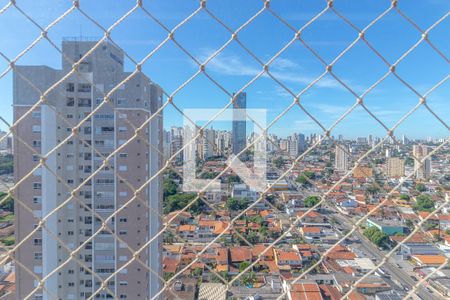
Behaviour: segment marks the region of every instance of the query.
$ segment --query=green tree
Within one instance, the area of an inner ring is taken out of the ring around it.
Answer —
[[[374,195],[380,191],[378,190],[380,190],[378,186],[374,184],[370,185],[370,186],[366,188],[366,193],[370,195]]]
[[[163,238],[164,243],[171,244],[174,242],[174,237],[175,237],[173,233],[169,231],[167,232],[165,232]]]
[[[314,206],[321,201],[320,200],[317,196],[307,196],[309,197],[305,198],[304,203],[305,207],[307,207],[309,208]]]
[[[165,281],[167,281],[174,276],[174,273],[170,272],[166,273],[164,273],[164,277],[163,275]]]
[[[381,246],[385,244],[388,240],[388,235],[384,233],[380,230],[378,228],[371,226],[373,227],[366,228],[363,233],[371,242],[380,247]]]
[[[13,173],[13,156],[11,155],[2,155],[4,156],[0,156],[0,175],[10,174]]]
[[[164,198],[169,197],[167,196],[173,195],[177,193],[177,185],[172,179],[168,178],[165,178],[163,182],[163,194]]]
[[[414,210],[419,211],[426,211],[430,212],[434,210],[435,206],[435,204],[434,202],[429,195],[423,194],[416,197],[416,202],[413,207]]]
[[[259,241],[259,237],[257,233],[253,231],[251,231],[247,234],[246,238],[249,243],[253,244],[253,245],[258,243]]]
[[[165,176],[167,176],[167,178],[174,180],[181,180],[181,178],[175,171],[171,169],[167,169],[165,172]]]
[[[243,275],[241,280],[243,285],[250,286],[248,285],[253,285],[256,281],[256,275],[253,271],[249,271]]]
[[[211,282],[216,283],[224,283],[223,280],[228,281],[229,279],[229,277],[228,272],[224,271],[222,271],[217,274],[217,275],[214,273],[212,273]],[[220,276],[220,277],[218,276],[219,274]],[[222,278],[222,279],[220,278],[221,276]]]
[[[213,179],[217,177],[220,173],[218,172],[205,172],[200,175],[200,178],[205,179]]]
[[[7,197],[7,194],[8,193],[0,192],[0,201],[3,201],[1,205],[0,203],[0,208],[4,210],[11,211],[9,212],[14,212],[14,201],[12,197],[10,196]],[[6,196],[7,198],[5,199]]]
[[[304,173],[300,175],[296,178],[296,182],[300,184],[305,186],[308,185],[308,186],[311,185],[310,180],[312,180],[315,176],[314,172],[309,171],[305,171]]]
[[[249,203],[248,199],[244,198],[243,199],[239,199],[232,197],[231,197],[227,200],[226,205],[226,206],[229,210],[236,211],[245,209],[248,207]]]
[[[427,189],[425,185],[421,183],[418,183],[415,188],[416,188],[417,191],[423,193],[421,192],[425,192]]]
[[[279,169],[280,168],[284,165],[284,159],[282,157],[278,157],[273,160],[273,165],[277,168]]]
[[[195,268],[193,272],[192,271],[192,275],[195,277],[198,277],[202,275],[203,271],[203,269],[199,268]]]
[[[169,213],[173,211],[180,210],[187,206],[196,196],[196,194],[192,193],[180,193],[172,195],[171,195],[166,198],[164,202],[164,213]],[[199,213],[200,211],[200,205],[199,200],[196,200],[189,209],[192,213]]]
[[[244,271],[250,264],[250,262],[246,261],[244,261],[240,263],[239,266],[239,270],[240,272],[244,272]]]
[[[250,221],[254,223],[256,223],[260,225],[261,226],[263,225],[264,221],[264,219],[259,215],[251,217],[250,216],[249,221]]]
[[[410,196],[406,194],[401,194],[400,197],[401,200],[409,201],[410,200]]]
[[[242,182],[241,178],[237,175],[230,175],[228,178],[228,183],[242,183]]]
[[[411,219],[407,219],[405,222],[405,225],[411,230],[415,229],[414,228],[414,224],[412,220]]]
[[[414,159],[411,157],[406,157],[405,160],[405,166],[413,166],[414,164]]]

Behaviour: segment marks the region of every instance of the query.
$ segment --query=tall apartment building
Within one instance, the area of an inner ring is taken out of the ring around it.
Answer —
[[[171,154],[171,132],[169,131],[163,130],[163,145],[164,161],[166,161],[170,158]]]
[[[246,93],[242,92],[237,95],[234,103],[233,104],[233,111],[232,134],[232,153],[235,155],[239,154],[246,146],[246,138],[247,140],[246,131],[246,123],[245,119],[246,115],[242,110],[246,109]]]
[[[184,131],[182,127],[177,127],[173,126],[172,128],[171,126],[171,136],[170,134],[171,140],[171,145],[170,154],[171,156],[175,155],[175,156],[174,160],[179,163],[183,161],[183,151],[179,150],[182,149],[183,145]]]
[[[401,177],[405,175],[405,166],[404,159],[402,159],[398,157],[388,157],[387,159],[386,172],[388,177],[392,178],[396,178]]]
[[[420,165],[421,160],[426,156],[428,155],[428,147],[424,145],[413,145],[414,166],[415,174],[416,178],[421,179],[425,179],[430,177],[431,175],[431,160],[432,159],[428,158],[424,160],[422,165]]]
[[[218,130],[220,131],[216,131],[216,139],[215,137],[216,142],[215,143],[217,147],[216,146],[216,151],[215,155],[225,155],[228,149],[229,150],[230,149],[231,141],[231,136],[230,132],[223,130]]]
[[[214,156],[217,148],[215,144],[215,130],[211,129],[204,129],[202,135],[199,140],[199,146],[198,144],[199,153],[199,157],[204,160]]]
[[[348,170],[348,156],[349,150],[347,146],[343,144],[337,144],[335,150],[335,168],[337,171],[344,172]]]
[[[63,266],[45,281],[45,290],[40,290],[30,299],[86,299],[101,286],[101,279],[107,278],[116,270],[132,259],[134,252],[142,247],[160,230],[161,224],[159,215],[162,210],[162,178],[157,177],[136,194],[137,200],[127,203],[144,183],[162,167],[162,115],[154,115],[162,103],[162,89],[142,74],[138,74],[122,85],[110,96],[111,106],[107,105],[101,108],[91,117],[83,121],[103,100],[104,95],[131,74],[124,71],[124,55],[117,47],[105,42],[80,64],[77,72],[67,78],[46,96],[46,104],[39,106],[15,127],[15,173],[16,183],[33,169],[39,161],[39,156],[52,152],[45,160],[46,168],[41,168],[20,184],[14,195],[31,209],[32,213],[20,205],[16,205],[16,241],[23,241],[38,224],[37,217],[50,216],[45,223],[46,230],[40,230],[22,244],[16,252],[16,260],[30,269],[41,279],[59,266]],[[71,61],[76,61],[97,43],[72,39],[63,41],[62,50],[63,54],[62,69],[55,69],[45,66],[17,66],[14,75],[14,121],[18,120],[41,96],[29,83],[44,91],[71,71]],[[109,281],[108,286],[114,296],[103,290],[94,298],[150,299],[162,286],[158,277],[161,272],[161,239],[155,239],[138,256],[141,262],[134,261]],[[37,286],[37,281],[20,265],[16,265],[16,299],[23,299]],[[102,226],[100,218],[104,220],[121,207],[125,207],[106,224],[113,234],[104,229],[94,235]],[[142,129],[138,138],[128,141],[135,133],[134,127],[140,127],[152,115],[152,119]],[[122,145],[122,147],[109,161],[107,166],[102,166],[103,156],[107,156]],[[71,259],[68,264],[61,265],[70,258],[69,252],[81,247],[74,257],[83,264]],[[80,124],[76,137],[68,138],[76,124]],[[97,169],[102,169],[83,185],[79,186]],[[27,142],[33,150],[20,142],[17,137]]]
[[[288,145],[287,143],[288,149],[288,153],[291,157],[296,158],[303,152],[306,150],[306,145],[305,136],[302,134],[295,134],[292,136],[288,137]]]

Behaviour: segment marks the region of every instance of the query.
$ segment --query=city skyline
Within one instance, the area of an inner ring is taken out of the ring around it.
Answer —
[[[334,0],[306,1],[260,0],[154,0],[120,1],[0,0],[0,53],[0,269],[0,300],[100,299],[167,300],[177,299],[208,300],[337,300],[341,299],[444,300],[450,295],[450,112],[449,99],[450,2],[439,0]]]
[[[356,98],[331,76],[327,76],[300,98],[302,105],[327,128],[355,102]],[[269,70],[288,88],[297,93],[326,69],[300,42],[296,42],[274,61]],[[390,128],[419,101],[417,96],[391,75],[365,97],[365,105]],[[232,44],[206,66],[206,70],[230,93],[238,91],[261,70],[256,61],[237,45]],[[360,42],[332,68],[336,75],[359,94],[384,74],[389,68]],[[143,72],[152,80],[158,83],[169,94],[198,69],[194,62],[173,45],[166,45],[142,67]],[[407,62],[397,65],[398,75],[422,94],[445,77],[446,69],[442,59],[425,43],[407,55]],[[358,35],[348,25],[331,13],[327,13],[304,32],[304,39],[329,62]],[[134,59],[142,58],[163,39],[164,33],[160,27],[146,18],[144,14],[138,13],[112,32],[111,38]],[[376,47],[392,63],[413,44],[409,40],[419,40],[422,35],[402,18],[388,16],[367,32],[367,37]],[[223,27],[217,26],[207,15],[202,15],[190,22],[190,26],[181,27],[177,36],[182,44],[198,59],[203,60],[227,40],[228,36]],[[268,15],[263,15],[258,21],[240,34],[243,44],[255,42],[256,35],[264,47],[250,48],[262,61],[266,61],[293,37],[293,33],[281,23]],[[263,76],[246,89],[248,108],[269,108],[268,119],[272,120],[292,102],[294,97],[267,76]],[[208,79],[200,76],[177,94],[173,102],[180,108],[221,108],[230,101],[229,97]],[[424,138],[430,134],[426,129],[433,128],[433,135],[441,137],[448,136],[448,129],[437,121],[428,111],[421,107],[396,130],[397,135],[405,134],[413,138]],[[336,135],[344,133],[349,136],[386,135],[386,130],[359,107],[332,131]],[[448,6],[438,1],[408,1],[398,4],[424,29],[442,16]],[[321,128],[298,108],[294,109],[278,121],[271,130],[275,134],[287,132],[320,133]],[[376,3],[363,1],[356,6],[339,2],[335,7],[361,28],[372,20],[388,6],[381,1]],[[68,19],[50,31],[50,35],[57,42],[68,36],[102,36],[101,31],[87,21],[78,19]],[[42,41],[37,47],[18,60],[16,64],[47,65],[60,68],[55,49]],[[280,15],[299,27],[320,10],[321,4],[294,4],[305,13],[294,15],[285,3],[274,1],[272,6]],[[446,122],[450,112],[445,100],[449,95],[448,83],[446,81],[427,97],[427,105]],[[182,0],[170,16],[163,13],[168,5],[156,1],[151,10],[168,26],[185,16],[196,6]],[[12,105],[11,75],[7,74],[0,82],[1,107],[8,122],[12,121]],[[235,26],[256,11],[262,5],[259,0],[239,4],[242,9],[233,13],[233,18],[226,14],[220,16]],[[8,26],[0,26],[0,34],[10,41],[7,48],[0,49],[7,57],[23,49],[25,41],[4,29]],[[130,8],[127,4],[114,4],[109,14],[99,14],[100,23],[110,24],[116,15]],[[58,3],[47,13],[38,15],[38,21],[45,24],[71,4]],[[166,122],[164,126],[181,125],[179,112],[169,106],[164,111]],[[450,43],[444,36],[444,31],[436,29],[430,32],[430,39],[439,41],[439,45],[445,49]],[[217,36],[206,33],[189,40],[185,37],[202,32],[204,23],[210,24],[217,32]],[[394,33],[384,35],[385,45],[378,40],[380,32],[389,32],[388,28],[397,28],[403,32],[398,39]],[[207,6],[216,14],[224,7],[223,1],[211,1]],[[5,14],[0,22],[12,22],[22,17],[14,14]],[[99,9],[101,2],[81,3],[89,11]],[[132,70],[134,66],[129,59],[125,58],[125,70]],[[154,29],[154,36],[143,31],[143,26]],[[27,5],[38,9],[44,2],[38,4],[26,1]],[[371,13],[357,14],[367,6],[371,8]],[[416,126],[415,118],[420,118],[426,126]],[[263,37],[261,30],[267,30],[271,34]],[[6,130],[7,126],[0,121],[0,129]],[[281,33],[276,37],[272,37],[275,30]],[[331,28],[338,32],[334,35],[329,33]],[[18,29],[23,30],[22,24],[18,22]],[[162,68],[173,72],[159,72]],[[55,53],[47,56],[42,53]]]

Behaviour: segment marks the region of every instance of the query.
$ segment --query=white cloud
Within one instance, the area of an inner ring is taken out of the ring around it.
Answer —
[[[281,70],[285,69],[296,68],[300,65],[294,61],[286,58],[280,57],[276,58],[271,65],[274,68],[281,69]]]
[[[314,122],[314,121],[310,119],[305,119],[307,120],[298,120],[294,121],[294,130],[307,131],[322,131],[318,124]]]
[[[262,66],[260,69],[256,63],[245,63],[238,55],[231,55],[219,54],[207,64],[206,69],[223,75],[234,76],[255,76],[262,71]],[[316,77],[309,75],[299,73],[292,70],[287,70],[293,68],[297,65],[294,61],[284,58],[278,58],[279,62],[273,64],[269,72],[276,78],[282,82],[307,85],[316,79]],[[331,78],[323,78],[314,86],[325,88],[332,88],[343,89],[343,86],[335,80]],[[208,56],[204,55],[200,61],[204,61]],[[270,75],[264,74],[263,76],[267,78]]]

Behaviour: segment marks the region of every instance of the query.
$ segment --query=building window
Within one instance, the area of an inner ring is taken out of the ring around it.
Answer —
[[[91,99],[87,98],[79,98],[78,101],[78,107],[91,107]]]
[[[78,92],[91,92],[91,85],[89,84],[82,83],[78,84]]]
[[[33,189],[36,190],[41,190],[42,188],[42,183],[33,183]]]
[[[66,105],[69,107],[73,107],[75,103],[75,101],[73,97],[68,97],[66,100]]]
[[[67,83],[66,86],[66,91],[69,92],[74,92],[75,90],[75,84],[73,83]]]
[[[34,140],[32,143],[33,147],[41,147],[41,141],[39,140]]]

